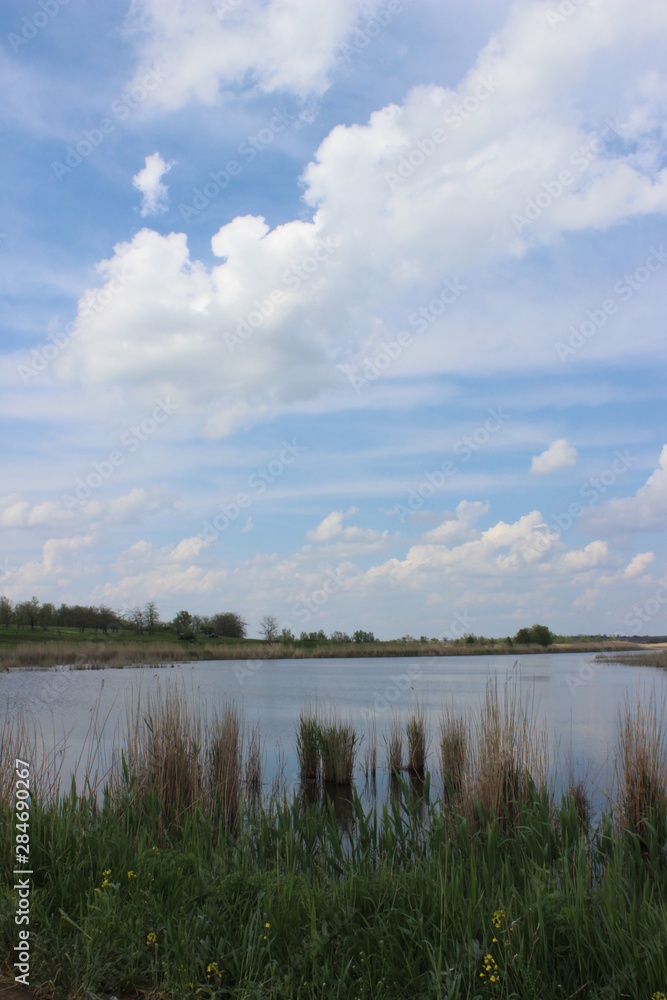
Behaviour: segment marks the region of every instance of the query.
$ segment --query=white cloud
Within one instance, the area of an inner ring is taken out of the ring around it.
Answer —
[[[135,487],[128,493],[119,495],[111,499],[92,497],[88,499],[67,504],[54,500],[47,500],[31,503],[18,493],[10,494],[0,498],[0,527],[23,528],[43,528],[54,529],[61,527],[66,531],[68,525],[84,522],[97,526],[102,520],[120,523],[134,523],[158,510],[166,510],[174,502],[163,489],[155,488],[148,490],[142,487]]]
[[[553,366],[560,326],[551,329],[543,288],[537,302],[514,290],[508,323],[497,323],[496,311],[507,312],[500,289],[492,290],[498,310],[469,289],[486,264],[514,265],[532,246],[557,243],[569,231],[607,228],[638,216],[667,211],[667,171],[646,150],[654,140],[653,121],[662,106],[662,90],[638,87],[659,40],[667,38],[667,7],[650,4],[638,11],[617,0],[577,14],[577,30],[551,31],[542,4],[515,6],[504,29],[490,41],[456,91],[430,85],[414,88],[401,104],[391,104],[375,112],[367,125],[338,126],[326,137],[303,176],[312,220],[295,219],[270,230],[262,217],[236,217],[212,237],[212,248],[222,261],[210,268],[190,257],[185,234],[142,231],[100,265],[106,295],[117,286],[117,274],[131,273],[132,281],[86,324],[59,368],[90,384],[123,382],[128,393],[151,397],[166,389],[200,414],[208,435],[223,436],[337,388],[345,390],[351,407],[359,404],[345,374],[410,324],[414,343],[384,377],[393,378],[473,369],[481,374],[516,366]],[[161,46],[180,48],[191,72],[186,87],[177,73],[170,99],[177,103],[192,93],[214,100],[221,55],[214,40],[206,85],[197,73],[184,23],[199,37],[210,29],[211,7],[147,0],[139,5]],[[304,18],[304,33],[315,17],[318,32],[332,20],[349,25],[360,8],[351,2],[320,6],[288,0],[256,7],[250,0],[237,15],[244,32],[252,13],[259,40],[267,18]],[[581,170],[570,160],[597,140],[609,106],[622,109],[625,117],[642,107],[627,129],[622,123]],[[461,291],[421,328],[408,320],[417,307],[428,306],[445,277]],[[551,203],[519,233],[511,218],[541,192]],[[557,198],[543,193],[564,168],[574,177]],[[608,337],[604,349],[627,353],[627,343]],[[260,78],[269,86],[282,77],[268,72]],[[439,129],[446,139],[438,144],[431,137]],[[297,51],[309,51],[302,37]],[[600,75],[609,91],[599,91]],[[645,340],[655,350],[653,332]]]
[[[573,601],[573,607],[581,607],[590,613],[596,605],[600,592],[599,588],[586,588],[582,595],[581,595]]]
[[[555,441],[541,454],[532,458],[531,467],[531,472],[537,474],[549,474],[575,465],[577,458],[577,449],[570,445],[567,439],[562,438]]]
[[[166,212],[168,208],[168,187],[162,182],[162,178],[174,166],[174,161],[167,163],[158,152],[145,157],[145,165],[133,178],[133,185],[142,195],[142,203],[140,213],[142,217]]]
[[[333,511],[322,520],[319,525],[307,532],[307,540],[319,546],[326,546],[330,552],[335,551],[339,558],[348,557],[355,554],[377,551],[385,548],[389,541],[389,532],[351,525],[347,527],[343,525],[344,513],[337,511]],[[347,513],[348,515],[358,512],[353,506]]]
[[[25,523],[26,516],[28,509],[28,503],[18,494],[14,493],[7,496],[0,498],[0,526],[6,528],[17,527]]]
[[[635,579],[643,574],[646,568],[655,561],[655,554],[649,551],[635,555],[625,569],[624,573],[625,579]]]
[[[309,530],[307,536],[312,542],[325,542],[330,541],[338,536],[342,533],[342,527],[343,513],[335,511],[325,517],[316,528]]]
[[[622,532],[663,530],[667,524],[667,445],[663,445],[658,467],[633,497],[613,499],[596,507],[586,508],[582,516],[586,527],[592,530],[600,530]]]
[[[559,565],[564,570],[576,573],[588,571],[607,562],[609,558],[609,547],[606,541],[597,540],[590,543],[583,549],[569,551],[560,558]]]
[[[29,560],[11,570],[8,590],[13,595],[21,593],[27,596],[42,588],[44,592],[44,600],[53,600],[53,594],[82,575],[83,567],[76,559],[76,554],[81,550],[90,548],[94,540],[91,534],[87,535],[48,539],[43,543],[41,561]]]
[[[174,110],[193,100],[212,105],[223,95],[250,89],[265,93],[288,91],[301,98],[322,94],[328,87],[340,48],[360,21],[371,16],[380,0],[329,0],[325,3],[314,3],[309,0],[196,0],[134,0],[129,24],[143,36],[136,81],[141,79],[147,65],[159,65],[168,75],[154,94],[155,103],[166,110]]]

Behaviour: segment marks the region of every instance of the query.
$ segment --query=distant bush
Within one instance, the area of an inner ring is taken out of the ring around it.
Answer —
[[[230,638],[246,638],[248,624],[240,614],[233,612],[223,612],[215,615],[211,618],[210,623],[212,631],[218,636]]]
[[[534,644],[546,647],[552,644],[555,638],[553,634],[547,626],[538,624],[533,624],[530,629],[526,627],[519,629],[514,638],[514,643],[521,645],[527,645]]]
[[[358,630],[354,632],[352,639],[355,643],[359,643],[376,642],[375,637],[373,632],[369,632],[362,630]]]

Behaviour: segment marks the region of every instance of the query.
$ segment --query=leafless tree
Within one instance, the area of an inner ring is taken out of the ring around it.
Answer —
[[[260,633],[267,642],[276,642],[279,637],[279,624],[277,618],[271,615],[264,615],[260,622]]]
[[[159,613],[157,605],[153,600],[144,606],[143,613],[143,619],[146,627],[149,633],[153,633],[159,622]]]

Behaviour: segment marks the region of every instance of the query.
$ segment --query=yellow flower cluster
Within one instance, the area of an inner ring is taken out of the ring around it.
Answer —
[[[501,909],[494,912],[492,919],[493,926],[499,930],[506,917],[504,909]]]
[[[667,995],[661,991],[657,991],[652,994],[651,1000],[667,1000]]]
[[[133,870],[128,870],[127,875],[128,880],[132,880],[138,878]]]
[[[209,978],[213,978],[216,975],[219,979],[222,978],[222,973],[220,973],[219,968],[217,962],[213,961],[207,966],[206,971]]]
[[[148,932],[146,940],[146,947],[155,947],[157,944],[157,935],[153,932]]]
[[[500,977],[498,973],[498,966],[490,953],[484,956],[484,971],[479,973],[480,977],[484,979],[489,974],[489,981],[492,983],[500,982]]]
[[[111,869],[105,869],[102,873],[103,880],[102,881],[102,888],[108,887],[109,883],[109,877],[111,874]]]

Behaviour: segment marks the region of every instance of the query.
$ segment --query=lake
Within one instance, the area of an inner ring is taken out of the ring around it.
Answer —
[[[415,698],[425,701],[429,715],[434,750],[440,712],[449,705],[460,711],[476,709],[483,699],[487,678],[497,676],[499,686],[518,671],[523,692],[533,694],[537,716],[546,720],[552,751],[559,747],[559,762],[553,771],[557,791],[570,757],[577,777],[587,774],[593,789],[594,804],[600,805],[611,788],[619,708],[625,697],[655,691],[660,699],[667,693],[667,672],[648,667],[596,662],[593,654],[523,655],[518,663],[513,656],[487,656],[209,661],[176,665],[172,668],[141,667],[94,670],[14,670],[0,675],[0,710],[13,712],[20,707],[41,724],[47,744],[52,747],[66,736],[62,774],[65,779],[76,767],[95,713],[104,722],[101,745],[108,761],[129,705],[160,686],[177,683],[188,699],[208,709],[230,697],[243,709],[247,726],[259,722],[265,751],[265,779],[272,780],[283,754],[285,780],[289,789],[299,782],[295,748],[295,729],[301,708],[308,702],[326,711],[331,706],[354,722],[360,734],[366,734],[370,720],[376,719],[380,776],[384,773],[384,740],[393,712],[404,718]],[[358,762],[363,760],[363,743]]]

